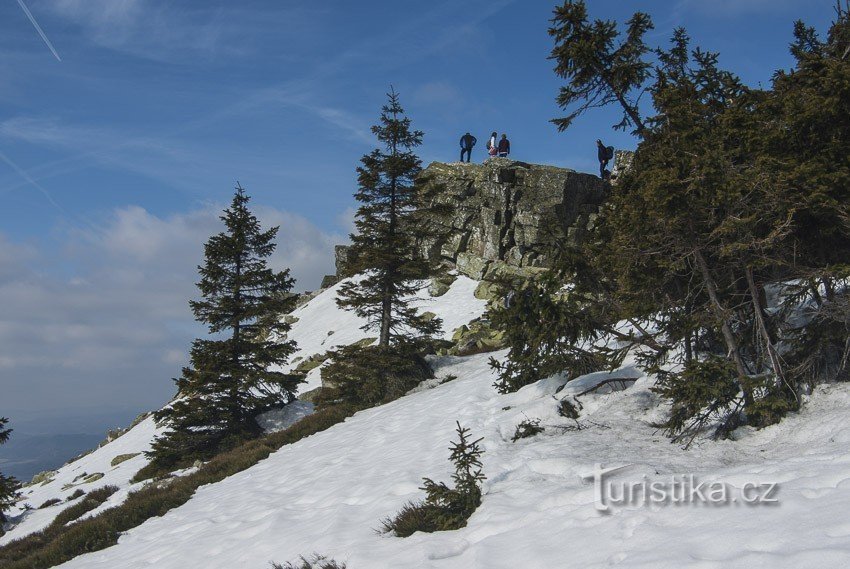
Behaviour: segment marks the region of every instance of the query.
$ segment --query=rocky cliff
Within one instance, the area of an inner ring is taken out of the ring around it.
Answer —
[[[448,217],[433,220],[442,237],[424,242],[425,249],[431,257],[457,267],[460,272],[477,279],[485,278],[498,269],[549,266],[552,251],[559,241],[574,242],[581,239],[593,223],[606,192],[605,185],[598,177],[552,166],[531,164],[495,157],[481,164],[451,163],[433,163],[422,173],[427,185],[436,185],[435,201],[450,206],[452,212]]]
[[[549,266],[553,249],[559,244],[580,241],[593,224],[606,193],[606,184],[596,176],[553,166],[532,164],[503,158],[492,158],[482,163],[432,163],[422,172],[422,180],[434,196],[433,201],[449,208],[450,215],[430,220],[440,237],[425,239],[422,246],[430,257],[475,279],[490,280],[500,273],[530,273]],[[338,246],[336,252],[338,270],[345,261],[346,247]]]

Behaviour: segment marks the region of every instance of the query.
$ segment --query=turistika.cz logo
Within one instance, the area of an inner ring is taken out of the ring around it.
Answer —
[[[712,506],[735,505],[761,506],[778,505],[778,483],[747,482],[739,487],[722,481],[702,481],[692,474],[682,474],[651,480],[644,474],[639,480],[614,479],[613,474],[626,470],[633,465],[627,465],[604,469],[601,464],[596,464],[594,471],[583,476],[583,480],[593,481],[594,487],[594,499],[596,510],[605,513],[611,513],[616,508],[677,505],[701,505]]]

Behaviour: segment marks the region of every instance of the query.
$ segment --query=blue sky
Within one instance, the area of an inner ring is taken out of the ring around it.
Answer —
[[[553,101],[559,85],[547,57],[552,45],[546,32],[553,0],[321,1],[28,0],[28,6],[62,61],[57,61],[16,0],[1,0],[0,5],[0,335],[0,413],[28,426],[41,421],[44,431],[84,416],[96,428],[164,403],[173,393],[170,377],[178,374],[191,338],[198,333],[188,309],[203,241],[218,229],[216,217],[238,180],[247,188],[263,222],[282,225],[276,265],[291,267],[301,289],[312,289],[332,267],[332,244],[344,241],[351,226],[356,161],[373,146],[369,130],[392,83],[415,124],[427,134],[420,154],[425,162],[456,160],[459,136],[468,129],[481,140],[474,159],[483,159],[483,141],[492,129],[509,134],[514,158],[595,172],[595,138],[620,147],[634,147],[631,137],[610,130],[617,112],[600,110],[584,117],[568,133],[558,133],[548,120],[560,114]],[[768,83],[774,69],[790,66],[789,45],[793,19],[802,18],[823,31],[832,16],[832,0],[696,0],[624,2],[597,0],[588,2],[592,16],[625,20],[635,9],[650,12],[657,25],[652,40],[664,44],[675,26],[686,26],[696,45],[721,52],[721,63],[751,84]]]

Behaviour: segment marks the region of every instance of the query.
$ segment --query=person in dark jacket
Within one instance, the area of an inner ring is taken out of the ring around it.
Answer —
[[[510,143],[506,136],[506,134],[502,134],[502,136],[498,144],[498,157],[507,157],[510,152]]]
[[[477,142],[476,138],[467,131],[460,139],[461,152],[460,157],[460,161],[463,162],[464,154],[465,152],[467,157],[466,162],[470,162],[471,156],[471,152],[474,146]]]
[[[598,159],[600,163],[600,177],[604,179],[606,178],[606,169],[610,159],[611,159],[611,152],[612,148],[607,148],[599,138],[596,142],[597,142],[597,149]]]

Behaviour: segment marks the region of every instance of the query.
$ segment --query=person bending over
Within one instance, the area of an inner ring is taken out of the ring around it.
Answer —
[[[473,148],[477,142],[476,138],[467,131],[460,139],[461,152],[460,157],[460,161],[463,162],[464,160],[464,155],[465,153],[467,158],[466,162],[470,162],[471,156],[471,152]]]

